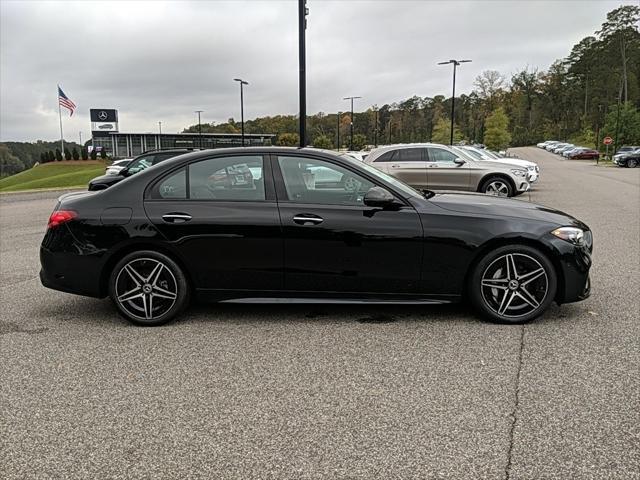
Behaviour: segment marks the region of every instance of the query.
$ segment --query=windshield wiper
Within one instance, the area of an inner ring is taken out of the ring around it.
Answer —
[[[420,191],[422,194],[424,198],[428,199],[433,197],[434,195],[435,197],[435,192],[432,191],[427,189],[421,189]]]

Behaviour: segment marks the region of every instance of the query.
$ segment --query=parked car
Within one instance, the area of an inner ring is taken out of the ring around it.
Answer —
[[[472,146],[461,146],[459,147],[452,147],[455,149],[459,148],[472,155],[476,160],[485,161],[493,161],[521,167],[527,169],[527,180],[531,183],[537,182],[539,178],[539,166],[534,162],[517,158],[503,157],[489,150],[479,148]]]
[[[537,147],[540,148],[545,148],[551,144],[558,143],[560,142],[553,140],[548,140],[537,144]]]
[[[552,149],[552,152],[556,154],[560,154],[561,155],[563,151],[573,149],[571,148],[575,148],[575,145],[571,144],[565,144],[561,145],[556,147],[557,148]]]
[[[560,154],[564,157],[568,157],[569,154],[575,152],[585,149],[585,147],[575,146],[567,149],[563,149]]]
[[[640,163],[640,148],[636,148],[638,149],[632,151],[628,151],[624,153],[618,154],[614,156],[614,163],[621,167],[636,168]]]
[[[435,190],[462,190],[509,197],[529,191],[530,185],[527,179],[527,170],[521,167],[516,167],[504,163],[491,161],[480,161],[462,150],[456,151],[446,145],[428,144],[410,144],[387,146],[373,150],[364,161],[416,188]]]
[[[278,147],[206,150],[176,157],[139,173],[104,191],[63,194],[51,215],[40,250],[41,282],[48,288],[98,298],[110,297],[121,315],[137,325],[161,325],[175,318],[189,303],[191,298],[233,303],[302,302],[443,304],[468,299],[480,315],[497,322],[522,323],[540,316],[554,300],[559,304],[579,301],[590,295],[589,271],[592,261],[592,234],[587,225],[565,213],[527,202],[469,194],[438,194],[416,191],[393,177],[351,157],[317,150]],[[259,181],[253,173],[254,188],[223,181],[220,189],[202,190],[212,176],[247,168],[260,169]],[[327,177],[340,181],[315,182],[313,171],[333,171]]]
[[[585,148],[582,148],[568,153],[567,158],[572,159],[584,159],[597,160],[601,153],[597,150]]]
[[[544,146],[545,150],[550,151],[558,146],[559,146],[564,143],[562,142],[559,142],[555,141],[548,143],[545,147]]]
[[[620,154],[624,154],[631,153],[640,148],[640,146],[630,146],[627,145],[620,147],[616,153],[616,155]]]
[[[344,153],[360,161],[364,161],[368,154],[368,152],[358,151],[346,151]]]
[[[122,159],[113,161],[110,165],[106,167],[105,172],[106,175],[115,175],[121,172],[133,159],[129,158],[127,159]]]
[[[88,185],[88,190],[91,191],[103,190],[151,166],[173,157],[187,153],[192,152],[194,149],[173,149],[169,150],[160,150],[147,152],[131,160],[127,166],[114,174],[110,173],[95,178],[90,181]]]

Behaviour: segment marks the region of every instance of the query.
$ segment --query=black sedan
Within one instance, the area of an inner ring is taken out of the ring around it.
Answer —
[[[476,194],[439,194],[418,191],[362,162],[316,149],[250,148],[201,151],[179,156],[145,170],[103,191],[62,195],[51,216],[41,248],[41,282],[51,289],[100,298],[110,296],[122,316],[139,325],[160,325],[174,318],[188,304],[191,297],[222,302],[385,303],[442,304],[468,299],[482,316],[494,321],[516,323],[528,321],[542,314],[553,300],[560,304],[582,300],[589,295],[592,235],[587,225],[564,213],[527,202]]]

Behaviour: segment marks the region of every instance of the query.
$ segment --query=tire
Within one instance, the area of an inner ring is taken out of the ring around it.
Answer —
[[[469,277],[468,286],[469,299],[477,312],[483,317],[493,322],[499,323],[520,324],[528,322],[540,316],[554,300],[557,289],[557,274],[550,260],[540,250],[524,245],[508,245],[489,252],[477,264]],[[515,264],[515,276],[512,272]]]
[[[109,296],[121,315],[132,323],[141,326],[159,326],[167,323],[174,319],[189,303],[190,291],[189,284],[182,269],[169,257],[161,253],[149,250],[141,250],[129,254],[122,258],[115,266],[110,275],[109,282]]]
[[[480,188],[480,192],[490,195],[509,197],[512,197],[514,193],[514,189],[510,181],[503,177],[494,176],[489,178],[483,182]]]
[[[632,168],[636,168],[638,165],[638,160],[634,158],[631,158],[627,160],[627,167]]]

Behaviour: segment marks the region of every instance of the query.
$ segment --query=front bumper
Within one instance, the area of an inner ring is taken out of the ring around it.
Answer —
[[[559,266],[559,277],[558,290],[556,296],[556,300],[558,304],[577,302],[585,299],[589,297],[591,292],[591,283],[589,273],[592,263],[592,252],[590,248],[585,246],[579,247],[573,245],[563,240],[554,237],[550,242],[556,251]],[[550,233],[549,236],[553,237]]]

